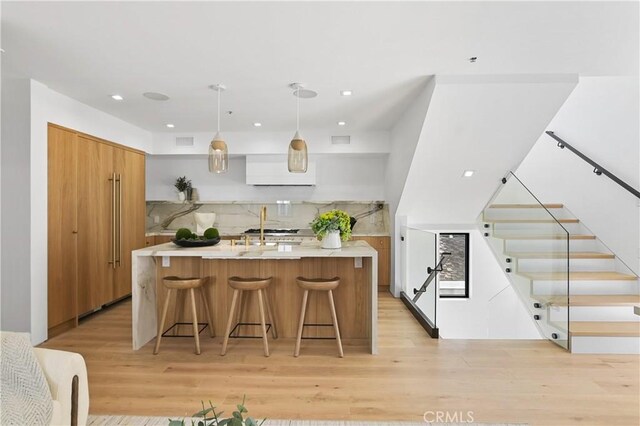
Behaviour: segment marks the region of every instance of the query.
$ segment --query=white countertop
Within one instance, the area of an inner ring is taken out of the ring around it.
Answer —
[[[374,232],[368,233],[352,233],[352,237],[389,237],[389,233],[379,232]],[[154,231],[146,232],[145,236],[149,237],[150,236],[172,236],[176,234],[176,230],[168,230],[166,231]],[[236,236],[243,235],[243,232],[239,232],[235,233],[231,232],[227,232],[225,233],[221,233],[222,237],[231,235]],[[291,235],[294,237],[297,235]]]
[[[230,241],[222,241],[214,246],[194,248],[185,248],[177,246],[171,242],[132,251],[133,256],[167,256],[198,257],[214,259],[221,258],[266,259],[296,259],[306,257],[374,257],[378,252],[363,240],[343,242],[341,249],[324,249],[320,247],[320,242],[306,242],[299,245],[289,245],[283,244],[275,246],[245,246],[244,244],[232,246]]]

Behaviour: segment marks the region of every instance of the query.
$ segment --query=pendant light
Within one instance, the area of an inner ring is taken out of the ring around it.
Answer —
[[[213,139],[210,144],[208,157],[209,171],[212,173],[225,173],[228,169],[228,152],[227,145],[220,132],[220,100],[221,92],[227,88],[221,84],[211,85],[210,88],[217,91],[217,131]]]
[[[301,136],[299,132],[299,101],[301,97],[307,98],[314,97],[318,94],[310,90],[304,89],[304,85],[297,83],[293,83],[289,86],[294,89],[293,95],[297,97],[296,112],[296,132],[290,143],[288,151],[288,170],[292,173],[306,173],[308,164],[308,154],[306,142]]]

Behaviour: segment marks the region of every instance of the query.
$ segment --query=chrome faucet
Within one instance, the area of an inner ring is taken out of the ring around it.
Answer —
[[[260,245],[265,245],[264,230],[264,225],[267,218],[267,208],[266,206],[262,206],[260,212]]]

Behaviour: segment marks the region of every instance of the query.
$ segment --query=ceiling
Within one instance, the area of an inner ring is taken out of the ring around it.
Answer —
[[[486,2],[324,2],[2,2],[2,72],[36,79],[57,91],[153,132],[169,131],[164,124],[174,123],[174,132],[215,130],[215,93],[207,87],[218,82],[228,86],[222,97],[222,109],[234,112],[223,117],[222,130],[245,131],[281,131],[295,128],[295,99],[287,84],[301,81],[320,93],[316,99],[301,100],[301,128],[338,129],[337,120],[347,121],[344,131],[388,130],[422,88],[428,74],[578,73],[582,75],[638,75],[638,2],[568,2],[564,3]],[[150,101],[141,95],[149,90],[169,95],[169,102]],[[339,96],[342,89],[354,90],[351,97]],[[124,101],[112,101],[110,94],[122,94]],[[262,128],[254,128],[252,122],[262,122]],[[479,57],[475,64],[468,57]]]

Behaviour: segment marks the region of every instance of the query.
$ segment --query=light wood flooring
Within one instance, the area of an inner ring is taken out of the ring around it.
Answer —
[[[79,327],[46,342],[43,347],[74,351],[83,354],[88,367],[90,390],[90,413],[95,414],[177,416],[190,415],[198,409],[201,400],[209,400],[228,412],[246,393],[249,413],[256,417],[304,419],[398,420],[421,421],[425,411],[473,412],[475,422],[517,422],[546,425],[592,424],[609,425],[640,425],[640,382],[639,357],[634,355],[571,355],[548,341],[484,340],[434,340],[429,338],[400,301],[387,294],[379,296],[379,356],[368,355],[365,347],[345,344],[345,358],[337,358],[334,341],[304,340],[299,359],[292,356],[294,341],[288,338],[270,342],[271,358],[264,358],[260,340],[232,339],[226,357],[220,357],[221,338],[210,339],[206,333],[201,334],[202,355],[194,355],[193,338],[163,338],[160,354],[153,356],[153,341],[135,353],[131,348],[131,301],[125,301],[82,322]]]

